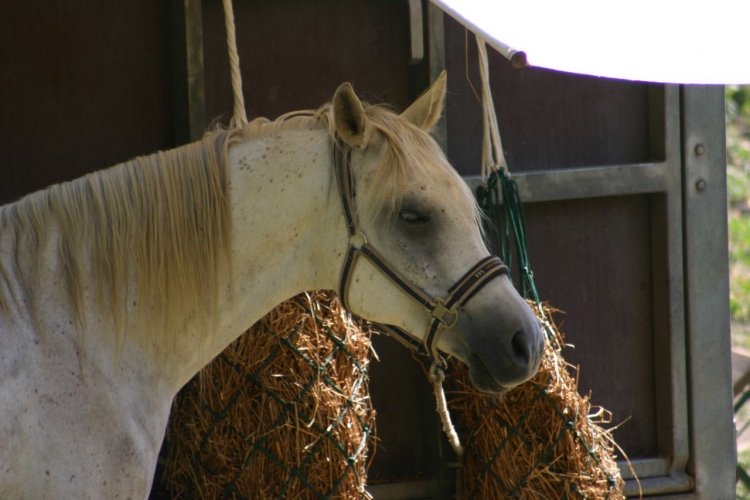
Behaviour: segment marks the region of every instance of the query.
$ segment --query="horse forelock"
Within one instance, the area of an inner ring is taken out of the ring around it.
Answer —
[[[481,231],[481,212],[468,186],[448,162],[439,146],[429,134],[403,117],[382,106],[367,106],[365,112],[376,131],[383,138],[384,148],[383,157],[365,197],[363,204],[364,217],[376,217],[379,211],[385,210],[387,219],[392,219],[400,210],[408,179],[418,179],[420,183],[431,185],[439,195],[448,198],[462,197],[464,204],[472,214]]]

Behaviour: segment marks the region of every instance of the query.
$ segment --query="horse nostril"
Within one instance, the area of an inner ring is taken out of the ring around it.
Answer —
[[[526,335],[520,331],[514,334],[511,343],[514,360],[519,366],[525,366],[529,364],[531,355],[530,351],[530,347],[527,341]]]

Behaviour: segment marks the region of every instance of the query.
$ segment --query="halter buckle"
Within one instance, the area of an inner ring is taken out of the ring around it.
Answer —
[[[438,297],[434,299],[436,304],[430,313],[430,316],[442,323],[444,328],[449,329],[455,326],[458,320],[458,312],[454,310],[447,308],[443,299]],[[453,316],[447,320],[445,318],[449,314]]]

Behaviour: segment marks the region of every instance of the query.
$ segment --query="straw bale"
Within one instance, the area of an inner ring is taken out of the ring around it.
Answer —
[[[180,393],[174,402],[168,434],[171,448],[170,487],[174,498],[313,498],[350,499],[365,497],[367,449],[373,437],[374,415],[369,399],[367,370],[370,352],[370,331],[355,325],[331,292],[314,292],[300,295],[280,305],[231,345]]]
[[[454,362],[448,384],[449,407],[457,418],[459,432],[467,447],[461,498],[494,499],[558,499],[562,498],[623,499],[624,484],[615,461],[615,443],[610,433],[598,424],[609,423],[606,410],[593,411],[588,397],[581,396],[577,389],[577,378],[570,375],[568,368],[574,368],[565,362],[560,353],[564,339],[550,319],[552,312],[547,309],[543,313],[537,310],[537,316],[545,322],[548,337],[539,371],[535,377],[506,394],[503,398],[493,397],[476,392],[471,385],[466,367]]]

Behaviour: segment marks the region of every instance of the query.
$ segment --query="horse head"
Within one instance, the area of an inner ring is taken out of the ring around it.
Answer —
[[[334,126],[339,142],[338,163],[344,164],[337,172],[349,236],[338,293],[350,311],[375,323],[391,325],[425,345],[423,350],[439,359],[438,350],[456,357],[468,365],[472,382],[478,390],[490,393],[503,393],[532,377],[539,368],[543,339],[539,323],[529,306],[507,278],[507,269],[495,258],[490,258],[481,229],[481,215],[467,185],[449,164],[440,148],[429,134],[441,115],[447,82],[444,73],[432,87],[400,115],[378,106],[364,106],[347,83],[339,87],[332,102]]]

